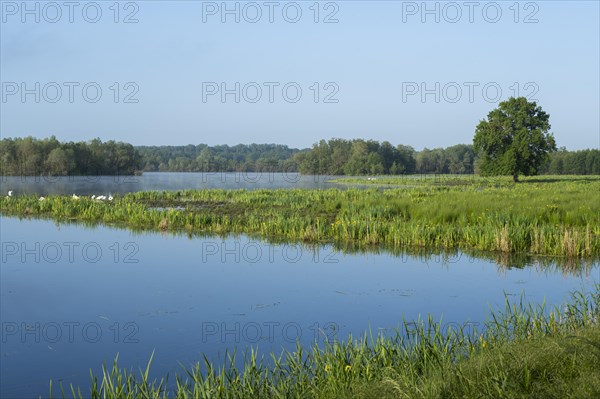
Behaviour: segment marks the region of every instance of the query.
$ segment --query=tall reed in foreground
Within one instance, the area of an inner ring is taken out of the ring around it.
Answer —
[[[247,352],[242,366],[238,368],[235,353],[230,354],[222,366],[215,365],[206,358],[173,379],[149,380],[151,359],[147,366],[139,375],[119,368],[116,358],[111,369],[104,367],[100,377],[93,376],[89,392],[71,386],[70,395],[77,398],[274,398],[405,397],[409,398],[508,397],[595,397],[600,391],[600,325],[600,284],[592,293],[574,292],[570,302],[563,307],[547,311],[544,305],[530,305],[523,302],[510,303],[507,297],[504,310],[492,312],[482,331],[460,328],[443,330],[441,324],[430,319],[405,322],[394,336],[366,335],[358,339],[329,342],[323,347],[301,348],[278,355],[271,354],[268,362],[252,350]]]

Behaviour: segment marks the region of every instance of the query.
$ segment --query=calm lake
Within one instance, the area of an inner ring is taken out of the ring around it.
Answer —
[[[292,243],[275,245],[245,236],[222,238],[199,238],[157,233],[142,234],[110,227],[91,227],[47,221],[1,217],[0,317],[2,325],[0,396],[4,398],[29,397],[48,394],[48,382],[79,385],[87,393],[90,368],[99,373],[102,363],[110,365],[118,353],[120,365],[135,370],[143,368],[154,351],[153,376],[172,375],[202,358],[202,353],[217,363],[222,362],[227,350],[257,348],[264,354],[294,348],[298,340],[303,346],[329,339],[344,339],[367,332],[391,334],[405,319],[410,321],[430,314],[448,327],[468,323],[481,326],[490,310],[503,306],[505,298],[552,305],[564,303],[573,289],[588,289],[600,280],[600,265],[596,262],[567,270],[550,263],[543,266],[534,262],[521,268],[459,253],[415,256],[384,253],[343,253],[330,246],[310,247]],[[202,183],[202,174],[154,174],[132,177],[136,182],[111,181],[107,176],[94,183],[82,181],[44,182],[2,180],[2,190],[8,187],[20,193],[59,194],[120,193],[141,190],[215,187],[252,188],[330,187],[322,177],[303,176],[294,184],[278,176],[272,183],[226,182],[219,185],[220,176]]]
[[[233,173],[219,172],[191,173],[145,173],[140,176],[60,176],[56,177],[46,176],[0,176],[0,189],[4,196],[9,189],[21,194],[55,195],[75,193],[79,195],[106,194],[111,194],[153,190],[172,190],[218,188],[229,189],[269,189],[292,188],[321,189],[335,187],[341,188],[345,187],[328,181],[337,176],[317,176],[301,175],[297,173],[273,173],[237,172]]]

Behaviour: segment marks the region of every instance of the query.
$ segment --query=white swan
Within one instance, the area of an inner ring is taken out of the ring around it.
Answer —
[[[72,197],[73,200],[78,200],[80,197],[75,194],[73,194]]]

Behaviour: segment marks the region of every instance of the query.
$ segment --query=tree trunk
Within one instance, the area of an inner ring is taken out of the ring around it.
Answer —
[[[516,184],[519,180],[518,179],[518,174],[513,174],[513,180]]]

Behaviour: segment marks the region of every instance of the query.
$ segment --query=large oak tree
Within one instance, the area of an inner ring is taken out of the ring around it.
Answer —
[[[500,103],[498,107],[490,112],[487,119],[480,121],[475,131],[474,142],[474,148],[481,158],[481,175],[511,175],[516,183],[520,174],[527,176],[537,174],[539,168],[546,160],[549,153],[557,149],[553,135],[547,132],[550,130],[549,115],[545,112],[534,102],[530,102],[524,97],[512,98]]]

